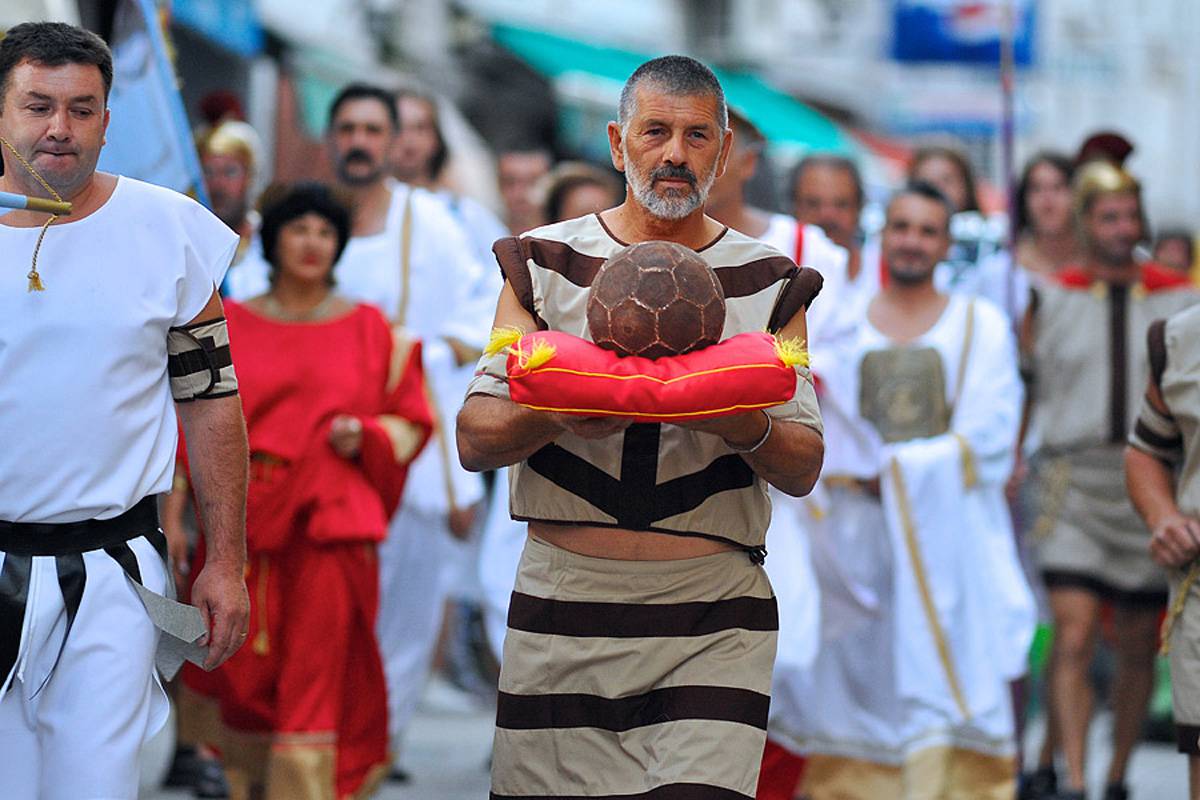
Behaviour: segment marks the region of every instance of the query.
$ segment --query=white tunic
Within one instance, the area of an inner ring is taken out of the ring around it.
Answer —
[[[1021,674],[1035,619],[1032,597],[1018,564],[1002,488],[1010,470],[1021,399],[1014,342],[1006,317],[989,302],[975,299],[974,328],[960,395],[955,393],[965,339],[968,299],[954,295],[940,320],[912,346],[934,348],[941,357],[948,402],[954,411],[947,434],[887,444],[859,413],[860,365],[866,353],[895,346],[866,320],[824,371],[823,415],[837,407],[841,434],[826,455],[825,472],[830,499],[821,525],[814,525],[814,562],[822,587],[823,644],[812,670],[790,684],[807,699],[787,720],[773,716],[773,733],[798,749],[896,764],[912,753],[933,745],[951,744],[991,755],[1008,755],[1014,750],[1013,725],[1007,682]],[[839,486],[835,477],[881,478],[882,501]],[[950,665],[939,657],[938,635],[948,643]],[[933,618],[923,599],[922,581],[929,587]],[[973,465],[974,482],[968,483],[967,460]]]
[[[179,193],[121,176],[110,199],[92,215],[49,228],[37,261],[47,291],[27,293],[25,280],[40,229],[0,226],[0,443],[0,519],[21,522],[65,522],[118,516],[146,495],[169,491],[173,478],[177,425],[167,374],[167,330],[189,322],[205,307],[233,256],[239,238],[205,208]]]

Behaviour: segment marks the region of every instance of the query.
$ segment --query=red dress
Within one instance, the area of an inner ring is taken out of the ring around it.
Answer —
[[[218,700],[223,731],[218,742],[232,783],[264,786],[267,798],[353,797],[386,771],[388,756],[386,686],[374,630],[379,596],[375,549],[402,494],[408,466],[433,429],[417,342],[396,339],[381,312],[362,304],[341,317],[315,322],[286,322],[268,318],[230,301],[226,311],[250,445],[251,465],[247,508],[248,586],[252,603],[248,644],[212,675],[189,668],[183,679],[190,688]],[[364,427],[361,452],[355,459],[340,458],[328,443],[332,420],[343,413],[357,417]]]

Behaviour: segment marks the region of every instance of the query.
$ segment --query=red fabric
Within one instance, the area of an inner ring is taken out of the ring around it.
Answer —
[[[1154,262],[1148,262],[1142,265],[1141,280],[1146,289],[1150,292],[1188,288],[1194,288],[1189,276]]]
[[[777,355],[774,337],[766,333],[743,333],[712,346],[679,356],[650,359],[635,356],[623,357],[576,336],[553,331],[527,334],[510,351],[507,364],[511,399],[524,406],[584,416],[632,416],[641,423],[723,416],[784,403],[793,398],[796,382],[795,369],[784,364]],[[548,362],[531,370],[522,366],[523,356],[532,353],[537,342],[554,346],[555,354]]]
[[[363,304],[341,318],[314,324],[277,322],[230,301],[226,308],[252,456],[247,518],[250,629],[246,644],[218,670],[207,674],[187,664],[182,678],[190,688],[218,700],[224,725],[237,732],[281,736],[281,747],[290,734],[315,734],[336,744],[336,797],[350,797],[360,789],[371,770],[388,762],[386,685],[375,632],[379,589],[375,542],[382,537],[403,490],[408,464],[398,463],[380,416],[396,416],[418,425],[427,441],[432,425],[418,347],[415,343],[401,364],[393,365],[393,339],[389,325],[377,310]],[[358,458],[340,458],[328,443],[331,420],[338,414],[354,414],[363,424],[363,444]],[[203,566],[201,547],[194,572]]]
[[[756,796],[756,800],[795,800],[807,761],[804,757],[796,755],[779,745],[768,739],[764,751]]]
[[[804,224],[797,220],[797,230],[793,261],[799,266],[803,266],[804,240]]]
[[[359,543],[316,544],[299,539],[283,551],[261,554],[248,563],[247,580],[251,600],[248,642],[231,659],[211,674],[187,664],[182,677],[188,688],[218,700],[223,724],[238,733],[287,736],[295,734],[327,734],[336,744],[336,797],[352,797],[375,768],[388,762],[387,700],[385,676],[374,629],[378,608],[378,568],[374,545]]]
[[[385,414],[403,418],[422,427],[426,440],[432,429],[432,416],[426,398],[419,346],[413,345],[392,392],[387,389],[394,347],[390,328],[380,311],[362,304],[347,315],[322,323],[286,323],[264,317],[235,302],[226,303],[232,348],[249,436],[252,463],[247,512],[248,547],[252,553],[280,548],[296,533],[319,541],[381,540],[402,491],[408,468],[391,457],[391,444],[376,418]],[[364,424],[363,452],[353,461],[339,457],[328,443],[331,420],[340,414],[355,415]]]
[[[1139,280],[1142,286],[1149,292],[1167,291],[1194,287],[1188,276],[1154,262],[1148,262],[1140,265]],[[1096,280],[1083,266],[1069,265],[1060,270],[1055,277],[1062,286],[1075,289],[1089,289]]]

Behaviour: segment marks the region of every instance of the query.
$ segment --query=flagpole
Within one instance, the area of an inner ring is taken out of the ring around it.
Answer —
[[[1015,316],[1017,306],[1016,295],[1017,262],[1016,257],[1016,232],[1015,225],[1018,210],[1016,206],[1014,141],[1015,137],[1015,42],[1016,18],[1015,0],[1003,0],[1003,24],[1001,34],[1000,61],[1000,79],[1002,98],[1002,111],[1001,134],[1002,153],[1001,164],[1008,216],[1007,244],[1010,257],[1006,285],[1005,305],[1011,316]]]

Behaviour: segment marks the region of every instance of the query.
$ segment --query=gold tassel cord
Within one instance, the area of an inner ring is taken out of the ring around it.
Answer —
[[[513,326],[504,326],[493,328],[489,340],[484,349],[484,353],[490,357],[506,351],[520,340],[524,334],[521,329]]]
[[[38,256],[48,228],[59,218],[59,214],[51,214],[41,228],[32,257],[31,269],[27,275],[27,292],[45,291],[45,286],[41,279],[37,266]],[[64,202],[62,197],[15,148],[6,138],[0,136],[0,144],[7,148],[18,161],[57,202]]]
[[[775,345],[776,354],[785,366],[794,367],[808,367],[810,362],[810,356],[804,339],[797,337],[785,340],[776,336]]]
[[[517,358],[517,367],[524,373],[530,372],[552,360],[557,352],[555,346],[542,339],[536,339],[532,342],[532,346],[528,351],[517,345],[512,346],[512,352]]]
[[[1175,625],[1182,614],[1189,594],[1200,577],[1200,559],[1193,562],[1180,586],[1169,611],[1163,621],[1160,634],[1161,643],[1160,655],[1165,656],[1170,655],[1171,645],[1171,636]]]

